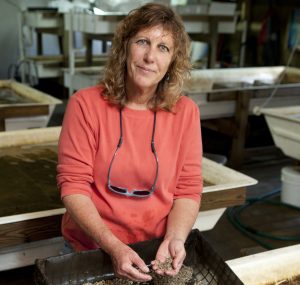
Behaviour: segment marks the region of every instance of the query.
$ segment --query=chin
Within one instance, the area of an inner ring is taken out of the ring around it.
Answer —
[[[136,80],[135,81],[136,86],[147,88],[154,87],[152,86],[157,86],[159,83],[159,81],[155,80],[151,80],[143,78],[138,78],[140,79]]]
[[[139,88],[143,89],[144,88],[150,88],[152,87],[157,86],[158,83],[156,83],[150,82],[152,83],[147,82],[143,82],[139,81],[141,82],[135,82],[135,85]]]

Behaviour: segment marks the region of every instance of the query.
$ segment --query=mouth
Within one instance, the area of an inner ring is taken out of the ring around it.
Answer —
[[[149,68],[142,66],[137,66],[138,68],[145,72],[150,72],[155,73],[155,71]]]

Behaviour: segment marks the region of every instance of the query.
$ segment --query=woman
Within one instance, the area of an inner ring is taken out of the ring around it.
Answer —
[[[181,20],[170,8],[157,4],[148,4],[133,11],[121,22],[116,31],[112,46],[111,54],[103,81],[97,86],[81,90],[74,95],[70,99],[65,115],[59,143],[58,184],[67,211],[62,220],[62,231],[65,239],[75,251],[101,248],[111,256],[117,276],[137,281],[147,281],[152,278],[146,273],[150,270],[141,258],[127,244],[159,237],[164,237],[152,266],[160,274],[174,275],[178,273],[185,257],[184,243],[194,223],[198,213],[202,189],[201,164],[202,151],[199,112],[195,103],[182,95],[182,84],[189,70],[189,41]],[[173,269],[163,272],[158,269],[157,262],[162,262],[170,255],[173,259]]]

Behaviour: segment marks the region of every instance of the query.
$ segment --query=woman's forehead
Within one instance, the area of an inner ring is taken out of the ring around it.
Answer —
[[[157,39],[170,42],[173,44],[174,43],[174,39],[172,31],[163,27],[162,25],[156,25],[158,26],[148,27],[144,28],[139,30],[135,35],[134,37],[141,36],[145,36],[153,39]]]

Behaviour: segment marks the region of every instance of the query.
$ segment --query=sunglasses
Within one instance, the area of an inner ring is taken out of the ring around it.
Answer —
[[[158,177],[158,170],[159,168],[158,159],[155,147],[154,140],[155,131],[156,123],[156,112],[154,112],[154,116],[153,127],[151,143],[151,150],[155,158],[156,164],[156,172],[154,180],[151,188],[149,189],[134,189],[130,191],[126,188],[118,186],[113,185],[112,186],[110,177],[111,177],[112,166],[118,151],[120,148],[123,142],[123,137],[122,116],[122,109],[120,109],[120,137],[115,151],[109,166],[108,175],[108,189],[113,192],[122,195],[129,197],[144,198],[151,196],[155,190]]]

